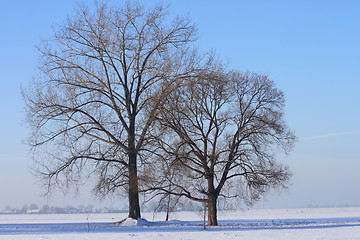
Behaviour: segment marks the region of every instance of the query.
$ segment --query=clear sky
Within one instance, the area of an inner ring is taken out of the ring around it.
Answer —
[[[279,195],[275,194],[269,196],[256,206],[266,208],[323,206],[360,205],[360,37],[360,1],[354,0],[331,1],[311,0],[294,1],[226,0],[219,1],[207,0],[145,0],[146,4],[161,3],[169,5],[171,14],[189,15],[199,27],[199,47],[203,50],[212,49],[223,58],[228,60],[232,68],[269,74],[286,96],[286,121],[299,139],[294,151],[287,156],[280,156],[279,161],[286,163],[294,173],[289,189]],[[38,53],[34,46],[51,35],[53,25],[62,23],[68,15],[72,15],[76,2],[72,0],[6,0],[0,2],[0,107],[1,111],[0,124],[0,210],[7,205],[15,207],[33,203],[54,205],[98,203],[85,193],[75,198],[59,194],[47,199],[40,197],[42,191],[37,181],[31,174],[32,158],[27,146],[22,143],[29,133],[24,122],[24,106],[20,91],[20,85],[26,85],[37,75]],[[115,200],[108,202],[117,208],[121,204]],[[123,0],[111,1],[119,5],[124,4]]]

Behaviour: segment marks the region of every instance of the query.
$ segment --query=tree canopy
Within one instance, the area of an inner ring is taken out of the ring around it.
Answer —
[[[140,211],[138,195],[138,167],[141,153],[146,147],[148,139],[148,131],[165,96],[180,84],[182,79],[196,72],[197,60],[189,45],[196,38],[196,29],[189,19],[178,17],[171,21],[166,19],[167,11],[160,5],[147,10],[141,5],[128,2],[124,8],[110,7],[104,4],[98,6],[94,14],[85,6],[79,8],[74,17],[68,19],[65,24],[57,28],[52,39],[43,41],[38,48],[41,55],[40,68],[43,77],[36,79],[30,87],[23,91],[26,104],[27,118],[32,130],[30,141],[31,146],[49,151],[43,162],[38,154],[36,157],[39,171],[50,187],[55,184],[65,186],[76,183],[85,176],[96,178],[96,192],[103,195],[123,187],[129,194],[129,217],[136,218],[140,217]]]
[[[184,89],[179,89],[168,95],[166,104],[162,105],[167,109],[159,114],[157,118],[161,130],[158,134],[158,144],[162,150],[159,154],[159,165],[155,165],[154,179],[148,183],[153,186],[152,190],[159,190],[166,194],[184,196],[192,200],[206,203],[208,210],[208,225],[217,225],[217,202],[219,196],[228,197],[235,196],[253,202],[259,200],[263,193],[274,187],[285,187],[291,173],[286,167],[276,163],[273,150],[279,147],[286,152],[291,149],[295,139],[294,135],[287,127],[283,119],[284,96],[282,92],[275,87],[274,82],[265,75],[247,72],[229,71],[215,65],[210,72],[205,72],[187,85]]]
[[[122,8],[99,4],[93,13],[85,6],[80,6],[73,17],[68,18],[66,22],[55,29],[53,38],[42,41],[38,48],[41,58],[39,65],[41,75],[22,91],[26,105],[27,120],[32,131],[29,142],[35,151],[36,169],[49,189],[54,186],[69,187],[82,183],[94,182],[94,191],[102,197],[119,190],[128,192],[129,218],[140,218],[139,192],[154,192],[158,194],[175,195],[177,200],[183,196],[195,201],[206,203],[208,209],[209,225],[217,225],[217,203],[219,196],[227,196],[231,189],[236,196],[253,201],[258,200],[264,192],[274,187],[285,186],[291,174],[285,166],[276,163],[273,149],[277,147],[287,152],[293,144],[295,137],[285,124],[283,117],[285,99],[283,94],[266,75],[230,70],[211,54],[200,54],[194,44],[197,33],[195,25],[187,18],[180,17],[170,18],[167,9],[160,5],[147,9],[140,5],[129,2]]]

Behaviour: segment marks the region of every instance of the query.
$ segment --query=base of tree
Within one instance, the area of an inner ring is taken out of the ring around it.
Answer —
[[[133,226],[147,226],[151,225],[151,223],[145,219],[141,218],[136,219],[130,218],[126,218],[118,222],[115,222],[115,224],[120,224],[118,225],[126,227]]]

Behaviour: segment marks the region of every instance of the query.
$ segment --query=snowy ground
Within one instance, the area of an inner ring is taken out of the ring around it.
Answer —
[[[360,208],[315,208],[311,209],[290,209],[268,210],[228,211],[219,212],[219,222],[220,226],[203,228],[200,213],[194,212],[181,212],[173,214],[170,222],[163,222],[164,214],[160,213],[155,216],[151,213],[144,213],[143,217],[149,221],[142,221],[137,222],[127,221],[122,225],[112,223],[126,218],[126,214],[102,214],[52,215],[0,215],[0,240],[12,240],[16,239],[37,240],[49,239],[54,240],[88,240],[107,239],[111,240],[120,239],[141,239],[145,240],[164,239],[204,239],[208,240],[223,239],[304,239],[360,239]]]

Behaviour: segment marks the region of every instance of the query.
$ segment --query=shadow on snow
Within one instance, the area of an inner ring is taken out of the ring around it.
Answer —
[[[348,227],[356,227],[360,226],[360,218],[323,218],[319,219],[299,219],[247,220],[227,220],[219,221],[219,226],[206,226],[206,230],[203,229],[203,221],[180,221],[176,220],[165,222],[166,221],[151,222],[144,220],[135,221],[135,225],[129,226],[124,226],[118,223],[54,223],[32,224],[0,224],[0,235],[12,235],[35,234],[73,233],[81,233],[90,232],[94,233],[99,232],[132,232],[182,232],[186,231],[190,232],[195,231],[228,231],[271,230],[294,229],[314,229],[325,228]]]

